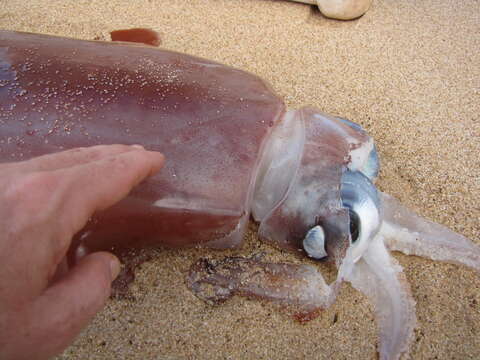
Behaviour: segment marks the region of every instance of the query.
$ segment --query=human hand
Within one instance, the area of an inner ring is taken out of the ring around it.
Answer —
[[[45,359],[62,351],[103,306],[110,293],[111,283],[119,273],[120,263],[115,256],[107,252],[98,252],[87,255],[65,273],[66,254],[74,234],[81,230],[94,213],[107,208],[125,197],[131,189],[145,178],[157,172],[163,164],[164,158],[160,153],[146,151],[141,146],[108,145],[86,148],[81,148],[39,157],[23,162],[0,164],[0,359]]]

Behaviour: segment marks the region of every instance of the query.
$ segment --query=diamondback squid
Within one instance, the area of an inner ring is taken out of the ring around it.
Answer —
[[[0,162],[22,161],[37,156],[71,148],[113,143],[136,144],[164,153],[167,161],[161,172],[138,186],[121,202],[109,209],[96,214],[76,237],[70,252],[71,262],[83,254],[99,250],[109,250],[128,261],[136,261],[127,254],[136,249],[163,246],[179,247],[198,246],[220,249],[240,246],[250,218],[259,223],[258,238],[279,248],[336,265],[338,270],[337,279],[328,285],[315,266],[264,262],[259,255],[248,258],[232,257],[215,261],[200,259],[186,276],[186,284],[200,299],[217,304],[235,295],[266,299],[292,311],[301,322],[311,319],[334,302],[341,283],[346,281],[367,296],[374,305],[379,332],[379,353],[381,359],[396,359],[408,351],[415,325],[415,304],[401,266],[389,253],[395,251],[468,266],[480,272],[480,248],[463,236],[414,214],[390,196],[377,190],[374,184],[379,168],[379,160],[373,140],[362,127],[346,119],[326,114],[312,107],[289,110],[266,82],[252,74],[200,58],[138,44],[79,40],[35,34],[0,31]]]

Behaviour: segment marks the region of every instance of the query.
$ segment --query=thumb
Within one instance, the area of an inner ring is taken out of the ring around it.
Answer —
[[[28,315],[24,319],[28,322],[23,335],[30,349],[34,348],[40,350],[44,356],[48,357],[57,354],[66,348],[104,305],[110,294],[112,281],[117,277],[120,270],[120,262],[115,256],[107,252],[98,252],[87,255],[83,258],[70,270],[68,274],[45,291],[33,304],[27,311]]]

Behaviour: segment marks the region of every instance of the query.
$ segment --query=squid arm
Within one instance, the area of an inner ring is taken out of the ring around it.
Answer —
[[[265,263],[258,255],[249,258],[239,257],[227,257],[221,260],[215,260],[201,259],[192,265],[187,277],[187,285],[197,297],[210,304],[219,304],[224,302],[235,295],[243,296],[249,298],[259,298],[270,301],[291,312],[295,318],[301,322],[310,320],[318,316],[319,312],[329,306],[334,300],[332,289],[325,282],[322,276],[313,266],[284,263]]]
[[[480,273],[480,247],[462,235],[452,231],[444,226],[430,221],[417,215],[405,207],[398,201],[388,194],[382,193],[383,213],[384,220],[379,232],[384,236],[386,247],[393,251],[399,251],[409,255],[415,255],[429,258],[433,260],[443,261],[459,265],[464,265],[472,268]]]

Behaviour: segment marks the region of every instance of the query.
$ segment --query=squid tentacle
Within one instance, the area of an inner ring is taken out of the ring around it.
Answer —
[[[363,256],[354,266],[353,270],[346,276],[346,280],[350,282],[354,288],[366,295],[373,304],[379,333],[379,344],[378,349],[381,359],[399,359],[402,354],[407,352],[412,341],[416,324],[415,303],[402,268],[396,260],[390,256],[384,244],[382,237],[377,235],[371,242],[370,246]]]

